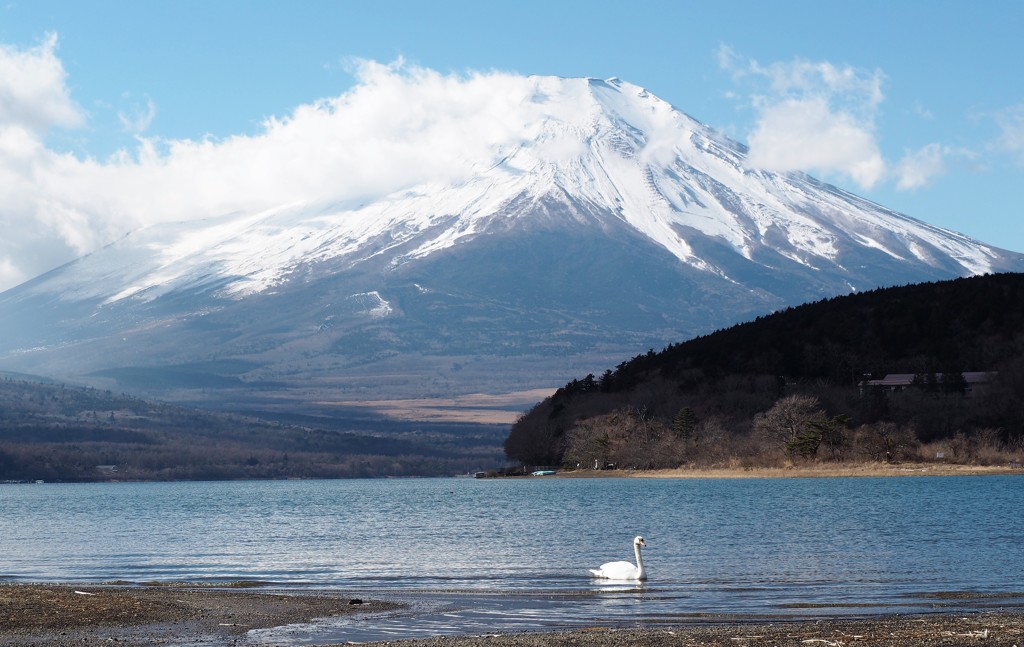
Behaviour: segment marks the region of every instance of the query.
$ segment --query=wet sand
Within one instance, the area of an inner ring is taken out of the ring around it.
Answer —
[[[0,645],[15,647],[42,645],[57,647],[108,645],[135,647],[145,645],[245,645],[248,630],[310,621],[320,618],[399,608],[401,604],[367,599],[353,605],[354,599],[339,592],[307,592],[295,595],[258,591],[213,589],[184,585],[100,587],[10,584],[0,586]],[[596,626],[564,632],[448,637],[381,643],[409,647],[527,647],[560,646],[598,647],[627,646],[675,647],[692,646],[810,647],[855,645],[865,647],[984,645],[1024,647],[1024,614],[1018,609],[993,608],[970,613],[940,613],[911,616],[882,616],[863,619],[833,619],[791,623],[708,618],[698,624],[658,625],[636,630]]]
[[[24,584],[0,585],[0,645],[7,647],[45,645],[54,647],[100,645],[142,646],[147,645],[221,645],[243,643],[244,634],[250,630],[310,621],[319,618],[398,608],[400,604],[355,598],[334,592],[290,594],[204,588],[189,585],[131,586],[67,586]]]

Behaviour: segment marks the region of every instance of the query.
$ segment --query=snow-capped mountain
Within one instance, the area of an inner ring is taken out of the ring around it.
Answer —
[[[516,145],[496,147],[459,177],[446,177],[360,203],[287,205],[257,213],[230,214],[214,220],[153,226],[0,295],[0,368],[96,381],[184,400],[202,400],[204,390],[215,389],[221,399],[346,400],[504,391],[560,384],[587,371],[599,371],[643,351],[802,302],[875,287],[1001,271],[1024,271],[1024,257],[899,214],[802,174],[777,174],[748,166],[745,147],[715,132],[639,87],[621,81],[536,77],[523,100],[535,108]]]

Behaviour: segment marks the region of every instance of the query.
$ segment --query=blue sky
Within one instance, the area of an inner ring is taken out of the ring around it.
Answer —
[[[249,137],[267,140],[268,123],[298,120],[303,108],[365,88],[375,73],[412,77],[424,71],[455,80],[477,73],[617,77],[644,87],[692,116],[751,146],[764,167],[808,172],[893,209],[1003,248],[1024,252],[1024,38],[1024,3],[1015,1],[701,2],[518,1],[514,2],[239,2],[234,0],[153,2],[10,0],[0,8],[0,189],[9,196],[0,211],[6,242],[0,244],[0,290],[150,222],[212,215],[238,204],[219,194],[206,203],[164,201],[156,208],[100,188],[117,184],[123,195],[161,175],[159,196],[193,191],[187,175],[169,172],[201,158],[226,163],[218,151]],[[409,81],[405,90],[413,94],[425,87]],[[178,149],[186,149],[191,157],[176,159]]]

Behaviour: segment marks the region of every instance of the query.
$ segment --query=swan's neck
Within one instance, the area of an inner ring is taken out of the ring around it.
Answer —
[[[642,558],[641,552],[641,548],[640,544],[634,544],[635,554],[638,573],[641,578],[645,574]]]

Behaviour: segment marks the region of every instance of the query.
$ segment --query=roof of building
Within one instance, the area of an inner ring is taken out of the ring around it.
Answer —
[[[864,380],[863,384],[869,386],[908,386],[914,383],[916,377],[921,374],[905,373],[898,374],[887,374],[883,379]],[[964,372],[961,374],[968,385],[985,383],[990,382],[994,373],[990,372],[979,372]],[[943,376],[942,374],[936,374],[937,381],[941,383]]]

